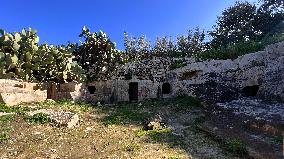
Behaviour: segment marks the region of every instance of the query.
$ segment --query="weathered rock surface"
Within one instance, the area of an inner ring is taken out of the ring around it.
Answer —
[[[216,94],[223,94],[228,96],[221,96],[226,98],[229,96],[235,97],[232,99],[236,99],[240,97],[241,93],[245,87],[255,86],[259,87],[256,93],[256,96],[272,99],[284,100],[284,42],[280,42],[266,47],[266,50],[244,55],[234,60],[211,60],[200,62],[193,62],[184,67],[169,72],[171,78],[169,81],[173,86],[173,95],[181,92],[189,95],[193,95],[197,96],[204,95],[208,98],[210,98]],[[213,89],[217,84],[218,88],[211,91],[211,96],[202,93],[207,91],[201,88],[205,86],[208,89]],[[218,100],[214,100],[214,102],[218,102]]]
[[[32,111],[27,114],[30,116],[32,116],[39,113],[43,113],[48,115],[48,116],[51,120],[52,124],[53,124],[60,127],[64,127],[71,128],[75,126],[79,123],[79,116],[77,114],[70,112],[59,112],[49,109],[42,109],[40,110]]]
[[[46,100],[47,96],[47,91],[40,88],[39,84],[35,83],[22,82],[20,81],[14,80],[10,80],[0,79],[0,102],[4,103],[11,106],[21,104],[19,103],[39,102]]]
[[[241,98],[243,99],[234,100],[230,102],[213,104],[207,107],[208,116],[210,120],[205,122],[203,129],[212,134],[226,139],[238,139],[244,144],[248,151],[251,156],[257,159],[272,158],[278,159],[282,158],[282,144],[275,141],[275,137],[281,137],[284,130],[284,104],[282,103],[274,104],[276,103],[269,103],[262,100],[251,98]]]

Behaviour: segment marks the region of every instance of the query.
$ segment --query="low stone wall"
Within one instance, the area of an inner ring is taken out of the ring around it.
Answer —
[[[38,102],[39,102],[43,101],[47,99],[47,92],[45,86],[36,83],[20,82],[22,81],[12,80],[0,79],[0,102],[5,103],[8,105],[17,105],[21,103]]]

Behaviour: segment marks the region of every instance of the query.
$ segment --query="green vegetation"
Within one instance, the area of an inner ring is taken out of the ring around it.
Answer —
[[[125,150],[131,152],[137,151],[141,148],[140,147],[138,144],[132,143],[130,144],[126,146],[125,145]]]
[[[244,55],[248,53],[251,53],[264,50],[264,48],[268,45],[283,41],[284,41],[284,37],[283,35],[279,35],[277,36],[273,36],[267,37],[263,39],[260,41],[254,41],[242,42],[234,44],[231,44],[226,47],[222,47],[215,49],[211,49],[202,53],[198,54],[197,57],[198,58],[202,60],[214,59],[218,59],[222,60],[223,59],[235,59],[239,56]]]
[[[29,109],[28,107],[18,106],[13,106],[13,107],[5,105],[5,104],[0,103],[0,112],[13,113],[23,114],[25,112],[29,110]]]
[[[174,61],[170,66],[171,71],[172,70],[183,67],[187,65],[186,62],[185,62],[182,60],[176,60],[178,61]]]
[[[11,33],[7,33],[3,30],[0,30],[0,78],[17,78],[22,79],[28,81],[35,81],[39,82],[52,81],[59,82],[74,81],[72,80],[78,81],[83,78],[82,73],[82,69],[80,72],[80,67],[77,63],[72,60],[72,53],[70,48],[63,46],[55,46],[44,44],[38,44],[39,38],[36,31],[29,28],[28,30],[24,29],[20,32]]]
[[[114,43],[109,39],[105,33],[101,31],[92,33],[90,31],[88,28],[84,27],[81,34],[79,35],[84,41],[77,49],[74,53],[76,57],[76,61],[81,65],[86,72],[87,78],[88,81],[101,80],[105,80],[109,79],[114,72],[118,65],[124,63],[125,58],[123,58],[123,54],[115,48],[115,43]]]
[[[182,111],[196,107],[197,107],[201,106],[200,102],[194,98],[189,96],[178,96],[178,97],[174,99],[162,100],[156,99],[144,101],[143,104],[131,103],[125,102],[119,103],[116,107],[112,107],[113,111],[113,113],[102,119],[102,122],[106,125],[126,124],[130,122],[134,122],[139,123],[145,122],[149,117],[154,115],[159,109],[160,108],[165,106],[166,105],[175,111]],[[102,110],[107,111],[110,109],[108,108],[102,107]],[[141,110],[145,110],[142,113]]]
[[[0,143],[4,142],[5,141],[9,140],[10,137],[8,133],[12,130],[9,128],[0,128]]]
[[[154,130],[139,130],[135,131],[135,136],[140,137],[144,137],[145,135],[149,135],[152,139],[157,140],[161,139],[164,133],[165,134],[169,134],[173,132],[169,129],[165,128],[162,129]]]
[[[273,140],[277,143],[282,144],[283,142],[283,136],[276,136],[272,138],[274,139]]]
[[[2,115],[4,116],[0,116],[0,122],[4,122],[11,121],[15,119],[15,115]]]
[[[237,139],[233,139],[231,140],[227,140],[225,145],[226,145],[228,150],[234,153],[240,155],[238,156],[243,156],[247,154],[247,151],[245,147],[241,141]]]
[[[0,143],[4,141],[7,141],[9,139],[9,135],[8,135],[5,133],[1,134],[0,135]]]
[[[36,124],[45,124],[50,122],[50,119],[48,115],[43,113],[37,113],[30,117],[25,117],[25,120],[29,122],[29,123]]]
[[[122,106],[118,106],[113,114],[110,115],[103,119],[102,121],[104,124],[105,125],[112,125],[121,124],[125,124],[131,121],[132,122],[141,122],[146,120],[150,115],[150,113],[146,113],[136,112],[134,109],[136,108],[132,105],[133,106],[123,105]]]

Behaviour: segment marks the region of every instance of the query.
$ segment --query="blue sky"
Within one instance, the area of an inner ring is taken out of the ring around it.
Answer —
[[[234,4],[236,0],[6,0],[1,2],[0,27],[9,32],[20,31],[21,29],[30,27],[37,30],[40,37],[40,43],[46,42],[50,44],[65,44],[69,41],[74,42],[79,42],[79,35],[83,26],[87,26],[93,31],[103,30],[112,40],[116,42],[119,49],[123,49],[123,32],[126,31],[132,36],[146,35],[147,39],[154,41],[159,36],[170,36],[174,37],[185,33],[189,29],[197,26],[209,30],[215,22],[218,15],[228,6]]]

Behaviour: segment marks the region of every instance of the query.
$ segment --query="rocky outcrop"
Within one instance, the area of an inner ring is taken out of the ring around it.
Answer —
[[[172,77],[168,79],[175,86],[173,90],[175,94],[181,92],[185,94],[204,97],[211,98],[217,95],[216,98],[221,98],[223,97],[233,99],[229,97],[234,97],[234,99],[247,94],[254,95],[267,98],[284,100],[284,42],[280,42],[266,47],[266,50],[244,55],[234,60],[211,60],[199,62],[194,62],[190,63],[185,67],[174,70],[169,73],[168,77]],[[246,91],[256,91],[256,94]],[[252,90],[253,88],[258,90]],[[211,92],[209,94],[205,92]]]

